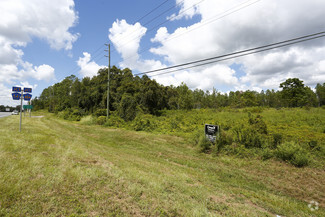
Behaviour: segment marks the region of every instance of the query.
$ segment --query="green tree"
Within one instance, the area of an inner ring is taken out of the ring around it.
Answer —
[[[308,102],[307,98],[306,89],[302,81],[297,78],[289,78],[284,82],[280,84],[280,88],[282,88],[281,94],[283,101],[287,107],[297,107],[306,105]]]
[[[188,88],[186,84],[182,82],[181,85],[176,88],[178,93],[179,98],[178,99],[178,108],[181,109],[186,109],[188,110],[193,108],[193,103],[194,103],[192,91]]]
[[[241,107],[249,107],[256,106],[258,105],[257,92],[253,91],[250,91],[248,90],[244,92],[241,97]]]
[[[318,83],[316,86],[316,92],[319,103],[319,106],[321,106],[325,105],[325,83],[322,84],[324,85],[322,85]]]
[[[118,111],[119,116],[125,120],[125,121],[129,121],[133,120],[136,116],[136,112],[137,104],[135,99],[132,95],[128,93],[124,93],[121,100],[119,104]]]

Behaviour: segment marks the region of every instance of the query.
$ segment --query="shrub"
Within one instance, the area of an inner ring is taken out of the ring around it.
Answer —
[[[220,135],[219,139],[217,139],[217,145],[219,152],[224,146],[231,145],[233,142],[233,138],[231,134],[227,132],[223,131],[222,131]]]
[[[111,113],[106,123],[105,122],[105,126],[116,127],[124,127],[125,125],[125,121],[120,117],[115,113],[117,112],[111,112]]]
[[[76,108],[74,108],[71,112],[69,118],[69,120],[76,121],[80,121],[82,116],[82,111],[80,109]]]
[[[191,140],[192,141],[194,145],[198,145],[201,137],[202,136],[204,135],[204,131],[201,129],[202,130],[197,130],[193,132],[195,133],[192,133]]]
[[[291,161],[289,160],[293,159],[295,152],[299,150],[300,147],[295,143],[293,142],[285,142],[287,143],[282,143],[282,144],[278,146],[277,150],[276,155],[279,159],[286,161]]]
[[[202,135],[199,140],[199,143],[198,144],[200,148],[200,152],[207,153],[209,153],[213,144],[210,140],[209,140],[203,135]]]
[[[261,148],[264,141],[263,137],[253,128],[249,128],[244,126],[238,126],[233,129],[233,130],[235,134],[236,140],[239,143],[243,145],[247,148]]]
[[[262,154],[262,160],[266,160],[271,159],[274,155],[274,151],[268,148],[264,148],[266,149],[263,149]]]
[[[291,161],[291,163],[297,167],[301,167],[306,166],[309,164],[309,156],[307,152],[305,151],[299,151],[301,152],[297,152],[294,156],[294,157]]]
[[[133,129],[137,131],[149,131],[149,132],[153,130],[152,128],[154,127],[152,115],[148,114],[141,114],[137,116],[136,117],[133,121],[132,126]]]
[[[179,124],[180,120],[179,122],[178,118],[172,118],[170,122],[170,128],[171,132],[173,132],[177,130],[178,128],[179,130]]]
[[[273,134],[273,148],[277,148],[277,146],[281,144],[283,139],[283,138],[282,134],[276,133],[277,134]]]
[[[97,109],[94,113],[94,114],[96,117],[103,116],[107,116],[107,109]]]
[[[249,107],[251,108],[246,108],[243,110],[244,112],[259,113],[263,112],[264,108],[263,110],[263,107]]]
[[[275,153],[277,158],[290,163],[298,167],[300,167],[308,165],[309,161],[309,157],[308,152],[301,147],[296,143],[292,142],[285,142],[278,146],[278,147]]]
[[[87,115],[89,116],[85,116],[81,118],[80,123],[90,125],[95,123],[94,119],[92,115]]]
[[[57,116],[60,118],[67,120],[68,120],[69,116],[70,116],[70,112],[69,109],[65,109],[65,110],[58,112]]]
[[[263,119],[262,120],[262,116],[258,115],[255,117],[253,117],[249,112],[249,119],[248,121],[250,125],[254,128],[255,128],[256,131],[262,134],[267,134],[267,126]]]
[[[224,147],[225,153],[230,154],[237,155],[235,156],[242,157],[248,157],[252,155],[249,151],[250,150],[246,149],[244,145],[236,143],[231,144],[233,145],[227,146]]]
[[[66,109],[57,113],[57,116],[60,118],[62,118],[66,120],[76,121],[80,121],[82,116],[84,113],[83,111],[77,108],[66,108]]]
[[[99,116],[97,119],[96,123],[99,125],[104,125],[106,121],[106,116]]]
[[[120,102],[117,110],[119,115],[123,120],[127,121],[131,121],[136,117],[137,109],[137,105],[136,98],[132,96],[132,95],[128,93],[124,93]]]

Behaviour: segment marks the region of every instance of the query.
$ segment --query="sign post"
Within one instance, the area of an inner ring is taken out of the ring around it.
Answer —
[[[22,122],[22,113],[23,99],[22,94],[23,96],[23,89],[21,92],[21,98],[20,96],[21,101],[20,112],[20,119],[19,132],[21,132]]]
[[[24,105],[23,107],[25,112],[25,110],[29,110],[28,111],[30,115],[31,118],[31,111],[33,108],[33,106],[31,105]]]
[[[13,100],[19,100],[21,101],[20,110],[20,117],[19,132],[21,132],[22,126],[22,118],[23,102],[23,98],[26,101],[30,101],[32,97],[32,95],[28,93],[32,93],[32,88],[26,88],[22,89],[21,87],[12,87],[12,94]],[[25,92],[26,94],[23,93]]]

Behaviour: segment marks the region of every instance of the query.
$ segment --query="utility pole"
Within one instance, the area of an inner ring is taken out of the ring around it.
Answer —
[[[104,50],[108,52],[108,56],[104,55],[107,57],[108,57],[108,79],[107,83],[108,81],[107,92],[107,120],[109,116],[109,89],[110,73],[110,44],[106,44],[104,45],[108,46],[108,50]]]
[[[21,132],[22,128],[22,114],[23,100],[23,87],[21,90],[21,94],[20,101],[21,99],[20,112],[20,119],[19,132]]]

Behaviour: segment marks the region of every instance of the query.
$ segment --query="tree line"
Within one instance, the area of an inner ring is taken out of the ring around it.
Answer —
[[[223,94],[215,89],[211,91],[205,91],[198,89],[192,90],[184,83],[178,86],[164,86],[151,79],[145,75],[141,77],[133,75],[130,69],[120,69],[114,66],[110,69],[110,82],[109,87],[110,95],[109,99],[110,111],[116,113],[126,121],[133,120],[138,113],[148,113],[154,115],[159,115],[159,111],[163,110],[190,109],[227,107],[240,108],[257,106],[278,108],[281,107],[304,107],[302,106],[315,107],[325,105],[325,83],[321,84],[317,84],[315,93],[310,87],[304,85],[303,81],[297,78],[290,78],[278,85],[282,90],[268,90],[259,92],[250,90],[242,91],[232,91],[227,94]],[[67,77],[62,81],[44,89],[40,96],[33,100],[34,109],[46,109],[50,112],[57,113],[63,111],[75,112],[79,115],[90,114],[96,114],[100,116],[106,116],[105,110],[107,106],[107,81],[108,69],[104,68],[99,70],[96,76],[91,78],[87,77],[80,79],[73,75]]]

